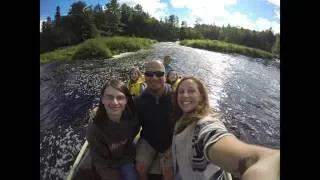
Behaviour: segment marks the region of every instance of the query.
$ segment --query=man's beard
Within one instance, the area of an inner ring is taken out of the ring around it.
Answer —
[[[157,94],[161,92],[163,88],[159,88],[155,89],[150,88],[150,92],[156,94]]]
[[[164,91],[164,86],[153,88],[151,86],[148,88],[150,93],[152,94],[156,94],[154,95],[158,94],[162,94],[163,89]]]

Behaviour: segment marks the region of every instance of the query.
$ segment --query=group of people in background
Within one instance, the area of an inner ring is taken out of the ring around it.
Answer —
[[[199,78],[191,76],[182,77],[174,70],[170,57],[166,56],[163,61],[159,60],[148,61],[143,74],[136,68],[132,68],[129,73],[129,80],[128,84],[116,79],[108,80],[102,87],[99,105],[92,113],[86,136],[91,152],[93,167],[102,180],[147,180],[150,167],[156,158],[160,158],[160,167],[163,180],[221,180],[225,178],[225,171],[244,180],[280,180],[280,154],[279,150],[246,143],[240,140],[228,131],[223,122],[219,119],[219,115],[211,110],[206,86]],[[140,135],[138,141],[134,144],[136,136]]]
[[[144,76],[138,68],[134,67],[131,70],[130,68],[129,75],[128,88],[132,96],[136,97],[140,95],[145,90],[147,85],[144,80],[145,79]],[[177,86],[182,78],[182,76],[178,74],[179,73],[175,70],[174,69],[172,65],[172,58],[169,56],[165,56],[163,62],[165,69],[166,83],[167,83],[172,86],[173,91],[175,91],[177,87]]]

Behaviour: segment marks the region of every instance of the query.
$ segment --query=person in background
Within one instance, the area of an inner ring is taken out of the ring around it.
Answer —
[[[182,77],[179,76],[177,72],[178,71],[172,70],[168,72],[167,75],[167,83],[171,85],[174,92],[175,92],[178,85],[182,78]]]
[[[174,104],[175,109],[174,111],[176,123],[175,122],[174,133],[172,143],[172,152],[175,177],[176,180],[217,180],[224,179],[225,171],[230,173],[237,177],[241,177],[242,180],[279,180],[280,168],[280,151],[278,150],[250,144],[241,141],[228,131],[218,115],[210,111],[207,90],[202,82],[198,78],[192,77],[184,77],[180,82],[175,93]]]
[[[171,65],[172,61],[172,58],[170,56],[166,56],[164,57],[163,66],[164,64],[166,75],[169,71],[173,70],[172,63]]]
[[[146,84],[144,82],[144,75],[140,72],[138,68],[132,68],[129,72],[129,77],[128,88],[130,92],[131,95],[135,97],[139,96],[143,92],[146,87]]]
[[[133,140],[139,131],[139,123],[135,109],[133,100],[125,83],[119,80],[113,79],[104,84],[102,88],[99,105],[90,115],[91,119],[87,131],[86,137],[89,145],[92,158],[92,163],[93,167],[102,180],[137,180],[138,178],[134,165],[135,153],[135,148],[133,145]]]

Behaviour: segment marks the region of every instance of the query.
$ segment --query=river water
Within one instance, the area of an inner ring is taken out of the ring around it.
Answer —
[[[153,58],[162,58],[166,55],[173,57],[173,66],[182,76],[191,75],[197,76],[207,85],[211,106],[222,115],[229,130],[243,141],[280,149],[280,62],[249,58],[245,56],[233,54],[225,54],[181,46],[175,43],[164,42],[155,44],[151,50],[132,53],[126,53],[122,56],[106,60],[80,61],[73,63],[64,63],[58,62],[40,66],[40,179],[64,179],[84,142],[89,110],[97,105],[100,89],[104,81],[113,77],[126,81],[129,70],[133,65],[143,70],[145,62]]]

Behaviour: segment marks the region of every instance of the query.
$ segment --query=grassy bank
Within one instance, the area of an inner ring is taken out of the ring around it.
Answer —
[[[255,58],[272,58],[277,56],[269,52],[257,49],[235,44],[214,40],[184,40],[179,43],[182,45],[197,48],[220,52],[229,53],[236,53]]]
[[[152,44],[157,41],[144,38],[126,37],[122,37],[118,36],[116,37],[103,37],[92,39],[87,40],[80,44],[72,46],[62,48],[55,50],[51,52],[40,54],[40,64],[46,64],[56,60],[64,60],[68,61],[75,60],[86,59],[109,58],[113,56],[124,52],[135,51],[142,49],[146,49],[150,48]]]

